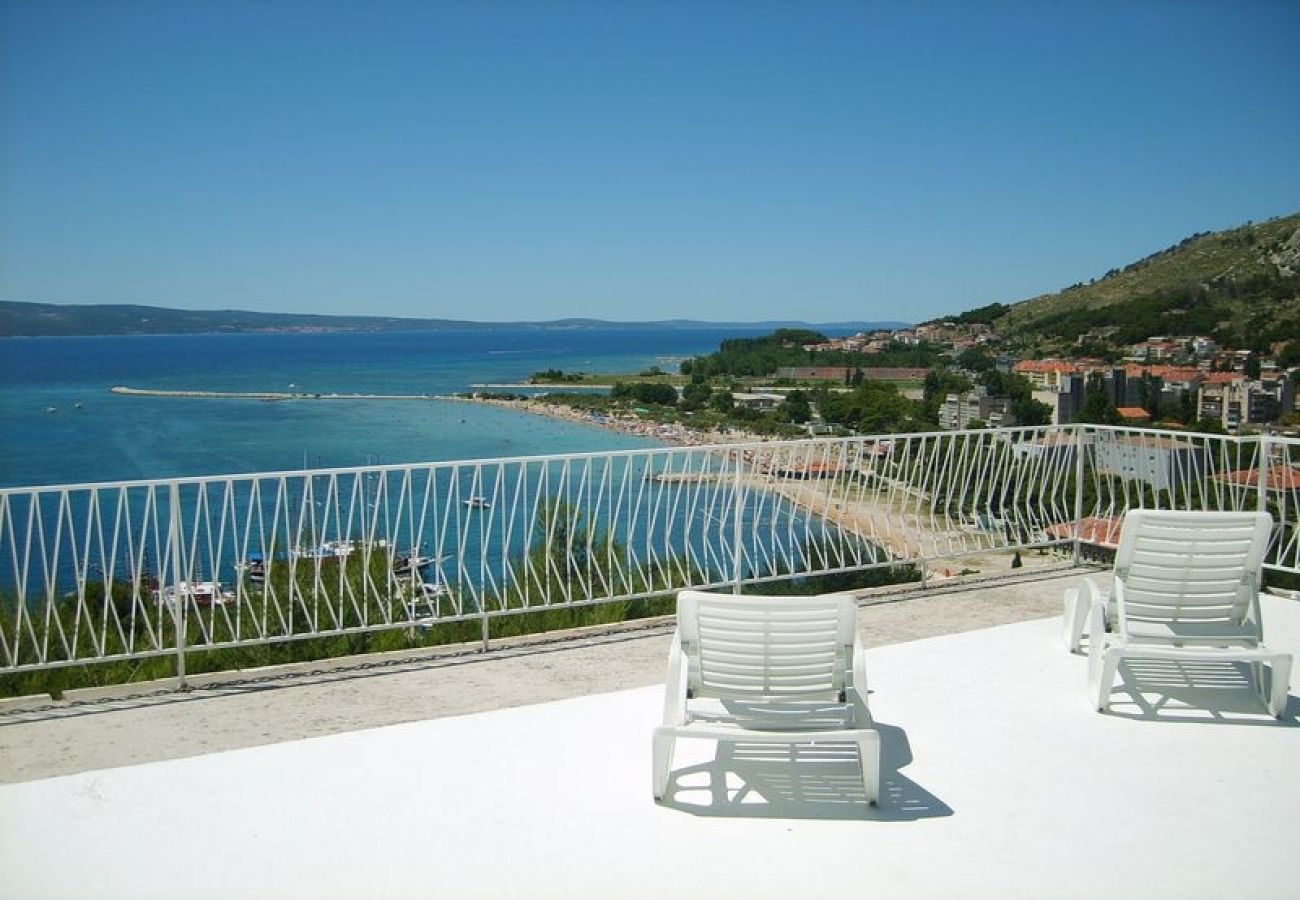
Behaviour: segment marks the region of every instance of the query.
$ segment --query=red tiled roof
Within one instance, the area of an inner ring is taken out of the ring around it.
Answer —
[[[1146,410],[1140,407],[1120,407],[1116,409],[1120,416],[1127,419],[1149,419],[1149,414]]]
[[[1126,374],[1131,377],[1140,377],[1144,374],[1149,374],[1154,377],[1159,377],[1166,381],[1191,381],[1203,375],[1199,370],[1191,367],[1179,366],[1157,365],[1150,366],[1138,364],[1130,364],[1125,367]]]
[[[1080,522],[1080,537],[1083,542],[1114,548],[1118,545],[1119,534],[1122,526],[1122,517],[1101,518],[1097,517],[1084,517]],[[1046,527],[1045,532],[1050,538],[1074,538],[1075,523],[1067,522]]]
[[[1078,371],[1078,367],[1072,363],[1057,359],[1047,360],[1024,360],[1015,364],[1013,370],[1017,372],[1057,372],[1065,374],[1071,374]]]
[[[1294,489],[1300,486],[1300,467],[1285,465],[1275,465],[1267,470],[1267,486],[1287,489]],[[1254,468],[1217,473],[1214,480],[1238,485],[1257,486],[1259,482],[1259,470]]]

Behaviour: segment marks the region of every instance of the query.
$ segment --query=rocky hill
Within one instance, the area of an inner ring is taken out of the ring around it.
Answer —
[[[1013,344],[1051,349],[1073,344],[1090,333],[1104,333],[1115,343],[1135,342],[1154,334],[1209,334],[1226,346],[1264,350],[1271,342],[1300,339],[1300,213],[1219,232],[1194,234],[1175,245],[1111,272],[1092,282],[1073,285],[1057,293],[1039,296],[994,311],[997,330]],[[979,311],[987,320],[989,308]]]

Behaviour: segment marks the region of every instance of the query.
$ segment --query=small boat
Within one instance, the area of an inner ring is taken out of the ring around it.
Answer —
[[[491,504],[484,496],[476,496],[464,501],[464,504],[471,509],[490,509]]]
[[[234,602],[237,596],[231,591],[225,590],[219,582],[191,582],[183,581],[176,585],[152,591],[156,603],[174,605],[178,596],[184,600],[198,606],[216,606]]]
[[[238,568],[248,580],[255,582],[264,582],[266,577],[266,559],[260,551],[254,551],[249,553],[248,557]]]
[[[343,540],[325,542],[314,548],[300,548],[291,551],[291,557],[299,559],[319,560],[344,559],[356,549],[353,541]]]
[[[397,557],[394,562],[393,573],[398,576],[407,576],[413,571],[422,572],[441,559],[431,556],[423,556],[416,554]]]

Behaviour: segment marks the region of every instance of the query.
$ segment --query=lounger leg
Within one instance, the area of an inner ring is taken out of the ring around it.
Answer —
[[[1251,684],[1256,694],[1267,707],[1271,707],[1271,701],[1268,686],[1269,682],[1266,678],[1264,661],[1255,661],[1250,663]],[[1270,668],[1273,660],[1269,660]]]
[[[1082,595],[1080,589],[1075,588],[1065,591],[1063,599],[1064,610],[1063,621],[1063,637],[1067,650],[1072,653],[1079,653],[1089,611],[1089,604]]]
[[[1095,637],[1089,643],[1089,690],[1096,709],[1100,712],[1107,712],[1113,683],[1122,653],[1120,648],[1107,646],[1106,637],[1101,623],[1102,613],[1098,606],[1094,606],[1091,619]]]
[[[1288,692],[1292,662],[1292,656],[1288,654],[1280,654],[1272,659],[1270,664],[1271,688],[1268,703],[1269,713],[1276,718],[1282,718],[1288,701]]]
[[[880,789],[880,744],[878,732],[872,731],[859,738],[858,743],[865,795],[870,805],[874,806],[878,804]]]
[[[1105,675],[1107,659],[1110,654],[1106,645],[1106,635],[1104,629],[1104,611],[1100,609],[1098,604],[1094,604],[1089,614],[1089,621],[1092,634],[1090,641],[1088,654],[1089,660],[1087,692],[1096,709],[1104,712],[1108,706],[1108,700],[1113,673],[1113,668],[1108,679]]]
[[[671,772],[672,759],[675,746],[675,735],[669,730],[662,728],[656,728],[653,737],[652,761],[653,795],[656,800],[662,800],[666,793]]]

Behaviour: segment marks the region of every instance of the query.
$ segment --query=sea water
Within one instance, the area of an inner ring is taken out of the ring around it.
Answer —
[[[475,383],[522,383],[533,372],[551,368],[592,373],[637,372],[653,365],[672,372],[681,358],[713,351],[725,338],[763,334],[767,329],[502,328],[400,333],[296,333],[0,339],[0,487],[47,485],[397,463],[410,463],[625,449],[653,445],[646,439],[506,409],[442,400],[411,401],[202,399],[111,394],[114,385],[161,390],[322,393],[451,394],[470,390]]]

